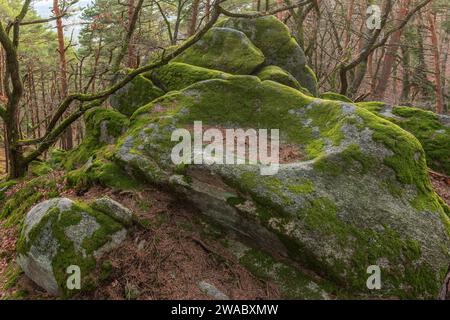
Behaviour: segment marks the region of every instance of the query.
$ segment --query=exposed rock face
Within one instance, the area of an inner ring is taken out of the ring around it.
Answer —
[[[121,140],[115,156],[119,164],[138,173],[154,184],[171,186],[197,206],[203,213],[229,228],[236,230],[266,250],[289,258],[316,272],[352,294],[361,295],[369,293],[366,286],[367,268],[371,265],[379,265],[382,270],[383,289],[375,293],[383,297],[436,298],[450,260],[450,221],[429,183],[424,152],[419,142],[411,135],[397,126],[353,104],[307,97],[296,90],[271,81],[263,81],[251,76],[230,76],[225,79],[213,79],[197,83],[179,92],[169,94],[142,108],[133,115],[129,132]],[[171,161],[171,152],[176,143],[171,141],[171,134],[177,128],[191,128],[194,121],[202,121],[205,127],[226,128],[280,129],[282,149],[286,146],[299,150],[301,156],[290,158],[280,166],[278,173],[272,176],[261,176],[260,165],[196,165],[174,166]]]
[[[96,282],[93,273],[96,267],[96,262],[107,252],[119,246],[126,237],[127,231],[122,224],[118,222],[103,211],[97,211],[82,203],[78,203],[66,198],[55,198],[40,203],[31,209],[27,214],[18,244],[18,253],[17,262],[30,279],[53,295],[69,296],[75,292],[68,289],[66,284],[68,277],[67,268],[71,266],[79,266],[81,273],[81,290],[87,290],[92,289]],[[114,212],[108,213],[114,216]]]
[[[256,68],[264,63],[265,58],[262,52],[249,40],[245,34],[237,30],[226,28],[215,28],[210,29],[204,36],[204,37],[174,60],[176,62],[181,62],[205,68],[218,70],[239,75],[251,74]]]
[[[313,72],[306,64],[304,52],[290,33],[288,28],[274,16],[269,16],[255,19],[231,18],[221,21],[218,25],[224,27],[235,29],[244,32],[253,44],[260,49],[266,58],[265,65],[275,65],[287,71],[297,79],[301,86],[309,90],[314,96],[318,96],[317,85],[317,80]]]

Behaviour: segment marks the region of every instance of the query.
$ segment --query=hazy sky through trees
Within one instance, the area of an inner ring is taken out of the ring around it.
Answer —
[[[80,20],[81,13],[93,0],[80,0],[74,7],[76,13],[72,17],[63,19],[63,23],[65,28],[66,37],[69,37],[73,30],[74,33],[74,39],[77,39],[82,26],[79,24]],[[33,2],[33,6],[42,18],[46,18],[52,16],[53,0],[38,0]],[[51,22],[52,25],[56,26],[56,22]]]

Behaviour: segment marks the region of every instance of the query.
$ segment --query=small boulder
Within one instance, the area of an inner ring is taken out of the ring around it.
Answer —
[[[29,278],[52,295],[67,297],[79,291],[68,286],[69,278],[72,274],[72,270],[80,270],[81,291],[87,291],[94,288],[98,282],[95,275],[98,260],[107,252],[116,248],[124,241],[128,233],[124,226],[107,214],[94,209],[88,205],[65,198],[55,198],[40,203],[31,209],[26,216],[19,240],[17,263]]]
[[[127,226],[131,226],[132,222],[132,211],[121,204],[115,201],[108,197],[102,197],[104,198],[96,199],[93,203],[92,201],[91,207],[96,210],[104,213],[110,215],[114,219],[119,222]]]
[[[200,290],[205,294],[210,297],[214,300],[230,300],[230,298],[221,291],[218,289],[213,285],[205,281],[201,281],[198,285]]]

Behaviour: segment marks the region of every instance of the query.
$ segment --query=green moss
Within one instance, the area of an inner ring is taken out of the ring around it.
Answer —
[[[163,90],[155,86],[152,81],[148,79],[142,75],[138,75],[132,82],[127,85],[111,96],[110,100],[112,107],[120,112],[120,113],[129,117],[140,107],[165,94]]]
[[[1,290],[6,291],[14,287],[17,283],[23,273],[23,272],[14,262],[10,262],[5,270],[3,275],[6,279],[6,281]]]
[[[290,191],[296,194],[306,194],[311,193],[314,191],[314,187],[312,182],[311,181],[307,181],[306,183],[300,184],[291,185],[288,187]]]
[[[22,234],[17,243],[17,249],[18,253],[25,254],[29,251],[31,245],[45,230],[44,228],[50,225],[53,237],[58,241],[58,249],[56,254],[52,261],[53,272],[59,287],[60,292],[63,298],[68,298],[77,292],[77,290],[72,291],[67,288],[66,281],[68,276],[66,272],[68,267],[72,265],[76,265],[80,267],[82,279],[81,280],[81,291],[89,291],[96,285],[97,279],[92,275],[97,268],[97,263],[93,255],[94,251],[99,249],[110,240],[112,235],[123,228],[120,224],[105,214],[96,211],[84,204],[75,202],[69,210],[61,212],[57,207],[51,208],[38,224],[31,229],[28,235],[28,242]],[[76,225],[81,221],[83,214],[88,214],[95,218],[100,227],[89,237],[84,239],[82,243],[82,247],[85,251],[86,255],[84,255],[75,248],[73,243],[66,235],[66,229],[71,226]]]
[[[267,281],[273,281],[280,286],[282,297],[285,299],[323,299],[326,291],[323,287],[331,287],[327,284],[316,285],[310,278],[293,267],[287,264],[282,263],[276,260],[268,254],[260,250],[254,249],[249,249],[238,261],[259,279]]]
[[[324,92],[326,93],[322,93],[320,96],[321,99],[330,100],[340,101],[344,102],[353,103],[353,101],[349,98],[343,95],[333,92]]]
[[[52,172],[53,170],[50,164],[46,162],[38,161],[34,161],[30,164],[29,169],[29,170],[34,176],[38,177]]]
[[[265,64],[277,66],[288,72],[297,79],[300,85],[308,90],[312,95],[317,96],[317,82],[313,71],[305,65],[305,56],[303,51],[289,31],[288,27],[274,16],[267,16],[255,19],[231,18],[221,20],[217,25],[223,27],[232,28],[241,31],[246,34],[256,47],[260,49],[266,58]]]
[[[229,76],[229,74],[219,71],[182,63],[172,62],[156,70],[153,73],[145,75],[167,91],[176,91],[181,90],[193,84],[204,80],[225,78]]]
[[[5,219],[5,227],[16,227],[20,229],[24,218],[29,209],[45,197],[46,198],[54,197],[58,195],[56,181],[50,180],[44,176],[32,179],[28,182],[20,189],[7,199],[2,207],[2,211],[0,215],[0,219]]]
[[[111,261],[103,261],[101,265],[100,273],[99,278],[100,281],[105,281],[109,279],[112,273],[113,267]]]
[[[91,157],[95,156],[96,151],[109,144],[110,143],[114,143],[116,139],[124,133],[128,125],[129,121],[125,116],[111,109],[96,108],[87,112],[85,116],[86,130],[86,134],[82,142],[79,146],[68,153],[64,162],[64,166],[66,170],[72,170],[82,165],[86,164]]]
[[[67,152],[65,150],[55,149],[50,149],[49,152],[49,158],[47,161],[48,165],[53,169],[61,169],[63,166],[64,161],[67,156]]]
[[[384,103],[371,102],[367,103],[360,103],[358,105],[396,124],[416,137],[421,144],[426,154],[428,166],[437,171],[450,176],[450,128],[445,126],[440,122],[438,117],[435,113],[417,108],[396,106],[392,108],[392,112],[393,116],[381,113],[385,107]]]
[[[353,144],[349,146],[341,153],[340,157],[341,156],[345,164],[350,165],[355,161],[359,163],[361,165],[362,171],[363,174],[374,168],[376,165],[376,160],[369,156],[365,155],[357,144]]]
[[[357,109],[358,114],[365,120],[365,124],[373,131],[373,139],[378,142],[383,143],[387,148],[393,152],[393,155],[386,157],[384,161],[386,165],[392,168],[396,173],[397,179],[402,183],[416,186],[419,192],[425,194],[429,194],[432,190],[431,184],[428,177],[427,170],[427,166],[424,152],[420,143],[414,136],[403,130],[399,127],[386,120],[380,118],[362,109]]]
[[[300,91],[307,95],[312,95],[307,89],[302,87],[296,79],[290,74],[286,71],[277,66],[266,66],[255,75],[263,81],[268,80],[280,83]]]
[[[256,47],[252,43],[243,33],[227,28],[218,28],[216,27],[211,29],[204,35],[202,39],[172,61],[185,63],[210,69],[218,70],[234,74],[250,74],[259,66],[264,63],[265,58],[262,52]]]
[[[94,185],[99,185],[120,190],[128,190],[137,189],[142,186],[141,182],[127,174],[120,166],[113,162],[111,156],[107,151],[110,148],[106,147],[106,149],[103,149],[96,152],[89,163],[77,169],[71,171],[66,174],[68,186],[77,188],[78,189],[88,189]]]

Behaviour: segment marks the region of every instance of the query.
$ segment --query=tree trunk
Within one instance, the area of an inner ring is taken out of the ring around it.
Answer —
[[[58,0],[53,0],[53,9],[54,15],[58,17],[56,20],[57,31],[58,45],[59,58],[60,72],[60,82],[61,94],[62,98],[66,97],[68,92],[67,71],[67,65],[65,52],[64,35],[61,14],[59,6]],[[63,146],[65,150],[69,150],[73,148],[73,137],[72,128],[70,125],[66,130],[63,138],[64,140]]]
[[[191,15],[188,32],[188,35],[191,36],[195,34],[197,28],[197,24],[199,11],[199,6],[200,0],[193,0],[191,11]]]
[[[131,37],[128,46],[128,61],[127,66],[130,68],[135,68],[136,66],[136,62],[134,48],[133,37]],[[128,28],[132,28],[131,23],[132,25],[134,10],[135,10],[134,5],[134,0],[128,0],[128,19],[129,23]]]
[[[431,35],[432,49],[434,65],[435,90],[436,96],[436,102],[435,111],[438,115],[443,113],[443,96],[441,82],[440,62],[439,45],[439,41],[436,28],[436,16],[431,13],[428,14],[428,19],[430,30]]]
[[[382,100],[387,89],[389,82],[388,80],[390,77],[395,60],[403,30],[404,29],[400,29],[393,33],[389,42],[385,56],[382,69],[379,80],[374,93],[374,98],[378,100]],[[407,15],[410,2],[410,0],[403,0],[400,5],[400,9],[396,19],[400,23],[405,17]]]

